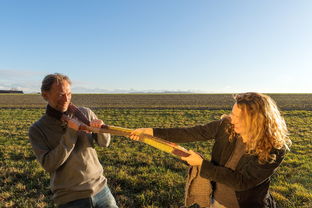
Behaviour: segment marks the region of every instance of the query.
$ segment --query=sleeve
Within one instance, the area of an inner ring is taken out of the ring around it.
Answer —
[[[77,139],[77,132],[71,128],[67,128],[65,133],[62,137],[59,144],[53,149],[49,148],[48,144],[46,142],[46,137],[37,125],[33,125],[29,130],[29,137],[32,147],[37,159],[45,170],[48,172],[52,172],[58,169],[67,159],[71,153],[75,146]]]
[[[202,164],[200,173],[201,177],[203,177],[216,182],[221,183],[233,188],[236,191],[244,191],[254,187],[260,184],[271,176],[276,170],[282,161],[285,155],[285,150],[278,150],[277,157],[276,161],[272,163],[260,164],[258,162],[258,158],[255,156],[248,156],[248,160],[246,159],[245,163],[240,170],[241,171],[235,170],[221,166],[215,165],[211,161],[204,160]]]
[[[103,147],[108,147],[110,143],[111,139],[111,135],[108,133],[92,133],[92,137],[95,142],[100,146]],[[98,119],[95,113],[91,110],[87,108],[86,108],[88,112],[88,116],[90,121],[96,119]]]
[[[171,142],[180,143],[184,143],[198,141],[204,141],[208,140],[215,139],[216,136],[219,130],[222,120],[216,120],[218,121],[213,121],[205,125],[198,125],[193,127],[185,128],[154,128],[153,130],[153,134],[154,136],[162,138]]]

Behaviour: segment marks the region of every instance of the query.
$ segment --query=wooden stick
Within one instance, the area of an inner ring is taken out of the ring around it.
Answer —
[[[90,127],[90,122],[86,117],[75,105],[71,103],[69,106],[69,111],[73,113],[81,122],[81,124],[79,128],[81,130],[86,130],[95,133],[109,133],[113,135],[122,136],[129,138],[133,129],[124,128],[115,126],[104,125],[103,124],[101,128]],[[140,141],[156,148],[160,150],[171,154],[176,157],[180,159],[182,157],[187,157],[190,155],[186,149],[174,143],[164,140],[160,138],[145,134],[141,134],[140,136],[139,134],[139,141]],[[64,115],[62,119],[66,121],[70,118],[65,115]]]
[[[139,134],[139,141],[147,144],[156,148],[160,150],[171,154],[179,158],[182,157],[187,157],[190,155],[186,149],[174,143],[164,140],[160,138],[145,134],[141,134],[140,136]],[[104,125],[100,128],[97,128],[84,125],[81,125],[81,130],[86,130],[90,131],[94,133],[109,133],[113,135],[122,136],[129,138],[133,129],[123,128],[121,127]]]

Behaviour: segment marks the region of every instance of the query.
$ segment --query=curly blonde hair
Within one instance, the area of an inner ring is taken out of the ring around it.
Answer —
[[[276,158],[276,154],[271,154],[271,149],[278,149],[285,148],[289,150],[289,146],[291,145],[291,141],[288,137],[288,132],[286,124],[284,119],[281,115],[279,110],[276,104],[273,99],[266,95],[259,93],[252,92],[248,92],[235,95],[234,96],[237,106],[241,110],[242,114],[243,121],[246,127],[247,136],[246,149],[247,153],[257,155],[258,159],[261,164],[266,163],[270,163],[274,162]]]

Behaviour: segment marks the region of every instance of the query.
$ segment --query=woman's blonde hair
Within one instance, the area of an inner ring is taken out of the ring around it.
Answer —
[[[236,100],[237,107],[241,110],[242,114],[242,120],[245,124],[247,137],[246,148],[247,153],[257,155],[258,159],[261,164],[268,162],[269,163],[274,162],[276,158],[276,154],[271,154],[271,149],[279,149],[284,148],[288,149],[291,144],[291,141],[288,137],[288,132],[286,124],[284,119],[281,115],[279,110],[276,104],[273,99],[266,95],[259,93],[251,92],[234,95],[234,99]]]

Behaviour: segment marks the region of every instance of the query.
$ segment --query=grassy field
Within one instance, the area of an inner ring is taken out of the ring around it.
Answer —
[[[163,108],[204,109],[231,109],[233,102],[232,94],[75,94],[72,101],[77,105],[87,106],[93,109],[100,108],[156,108]],[[44,108],[45,103],[41,96],[37,94],[0,94],[0,108]],[[269,94],[277,103],[280,108],[284,110],[312,110],[312,94]]]
[[[157,208],[175,208],[183,205],[184,181],[186,176],[187,166],[169,155],[146,145],[121,137],[114,137],[109,148],[96,148],[110,187],[121,208],[138,208],[142,207]],[[28,139],[28,127],[44,113],[44,104],[39,95],[0,95],[0,207],[53,207],[49,185],[49,177],[40,166],[32,152]],[[233,102],[230,95],[188,95],[119,95],[78,95],[74,95],[74,104],[84,105],[92,108],[98,116],[108,124],[130,128],[145,127],[162,127],[191,126],[197,124],[203,124],[218,118],[223,114],[228,112]],[[271,190],[278,203],[279,207],[289,208],[294,207],[312,207],[312,114],[310,107],[312,95],[303,95],[276,95],[275,98],[282,108],[293,142],[291,149],[281,166],[272,178]],[[204,154],[205,157],[209,158],[212,142],[183,144],[184,147],[192,149]],[[220,100],[221,107],[217,105]],[[104,103],[101,107],[101,100]],[[148,99],[143,102],[144,98]]]

